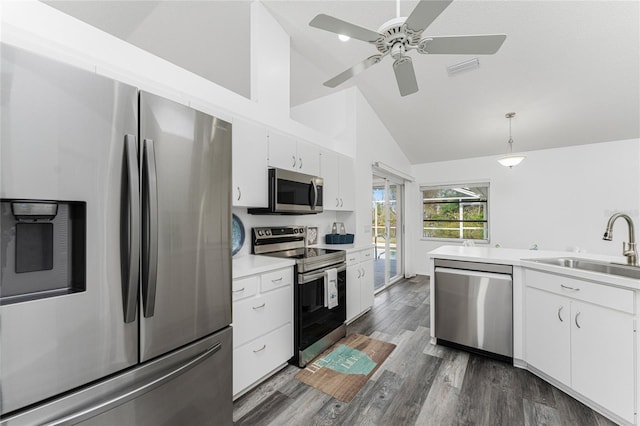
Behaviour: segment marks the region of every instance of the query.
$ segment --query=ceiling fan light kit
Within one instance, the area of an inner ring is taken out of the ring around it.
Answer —
[[[390,55],[394,60],[393,66],[396,79],[401,96],[405,96],[419,91],[411,58],[408,54],[412,49],[421,54],[470,54],[475,55],[496,53],[506,39],[505,34],[482,35],[444,36],[423,36],[424,30],[448,7],[452,0],[420,0],[408,17],[398,17],[385,22],[376,32],[325,14],[319,14],[310,21],[310,26],[366,42],[375,45],[379,53],[366,59],[324,83],[327,87],[336,87]],[[476,57],[476,64],[480,64]]]
[[[508,154],[504,156],[498,158],[498,162],[503,166],[511,168],[521,163],[527,156],[520,154],[513,154],[512,150],[513,142],[511,131],[511,119],[517,114],[514,112],[510,112],[504,115],[509,119],[509,131],[508,150]]]

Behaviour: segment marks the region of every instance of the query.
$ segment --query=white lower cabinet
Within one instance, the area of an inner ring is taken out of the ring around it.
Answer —
[[[293,269],[289,267],[233,280],[233,287],[233,393],[234,399],[264,379],[293,356]]]
[[[293,330],[292,323],[288,323],[283,326],[234,349],[233,354],[233,389],[234,397],[244,390],[248,389],[252,385],[264,378],[274,370],[293,356],[293,342],[292,342]]]
[[[599,306],[578,302],[572,302],[572,326],[571,345],[572,355],[571,374],[572,380],[571,387],[576,391],[630,422],[634,422],[634,387],[634,319],[629,315]]]
[[[350,322],[372,307],[374,300],[374,281],[373,258],[372,249],[368,248],[367,249],[350,251],[347,254],[347,310],[346,314],[347,318],[346,323]]]
[[[615,416],[631,424],[635,424],[636,374],[635,304],[633,291],[548,273],[525,270],[526,293],[525,312],[525,353],[527,364],[596,404]]]
[[[570,386],[571,381],[570,336],[570,300],[566,298],[533,288],[526,288],[526,349],[527,363],[564,384]]]

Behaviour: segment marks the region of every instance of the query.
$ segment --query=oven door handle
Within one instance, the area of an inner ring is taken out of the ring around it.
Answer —
[[[323,270],[323,271],[298,275],[298,284],[302,285],[316,280],[325,276],[325,270]],[[338,273],[346,270],[346,265],[341,265],[340,267],[336,268]],[[331,268],[326,268],[329,269]]]

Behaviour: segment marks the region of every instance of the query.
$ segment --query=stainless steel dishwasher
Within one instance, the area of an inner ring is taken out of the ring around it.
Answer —
[[[509,361],[513,359],[513,309],[512,266],[505,265],[452,260],[434,259],[435,271],[435,334],[438,344],[452,346]]]

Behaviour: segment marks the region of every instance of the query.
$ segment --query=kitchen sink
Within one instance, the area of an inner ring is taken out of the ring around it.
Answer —
[[[561,257],[557,258],[523,259],[523,260],[551,265],[574,269],[601,273],[635,279],[640,279],[640,267],[631,266],[623,264],[612,263],[593,260],[569,257]]]

